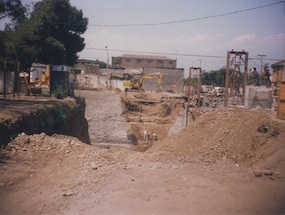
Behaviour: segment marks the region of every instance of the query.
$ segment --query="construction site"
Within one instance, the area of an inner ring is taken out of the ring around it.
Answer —
[[[36,95],[36,85],[27,87],[28,94],[0,99],[0,133],[1,137],[0,162],[0,214],[285,214],[285,139],[284,102],[285,88],[282,71],[278,73],[278,95],[274,94],[274,87],[256,86],[248,82],[248,52],[237,52],[232,50],[228,52],[224,89],[208,93],[202,88],[201,79],[202,67],[189,67],[188,83],[184,86],[182,79],[171,79],[171,72],[161,69],[144,72],[137,81],[126,77],[125,71],[115,73],[109,70],[92,74],[88,73],[66,76],[66,69],[57,68],[57,72],[45,73],[44,79],[50,77],[48,82],[49,96],[45,96],[45,86],[41,90],[41,95]],[[77,84],[73,95],[69,95],[70,81],[75,78]],[[61,95],[57,95],[58,80],[63,80]],[[132,70],[133,76],[140,72]],[[178,75],[180,71],[174,68]]]

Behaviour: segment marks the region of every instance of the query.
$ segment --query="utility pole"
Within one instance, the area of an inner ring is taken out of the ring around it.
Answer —
[[[107,69],[109,69],[109,58],[108,47],[106,45],[105,47],[107,51]]]
[[[7,80],[6,75],[6,71],[7,73],[6,68],[6,58],[4,58],[4,74],[3,87],[4,85],[3,92],[4,98],[6,98],[6,78]]]
[[[262,72],[263,64],[263,57],[266,57],[266,55],[262,54],[258,54],[260,55],[256,55],[261,58],[261,65],[260,78],[260,87],[262,84],[262,76],[263,70]]]

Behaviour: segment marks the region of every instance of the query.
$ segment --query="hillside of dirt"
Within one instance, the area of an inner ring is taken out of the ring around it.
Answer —
[[[183,128],[185,110],[181,99],[161,94],[127,94],[105,91],[80,92],[86,98],[86,117],[89,125],[91,144],[86,144],[74,137],[55,134],[51,136],[44,133],[31,135],[21,133],[4,148],[0,149],[0,214],[141,214],[285,214],[285,121],[277,120],[272,111],[261,109],[247,110],[239,108],[220,108],[208,110],[196,117],[187,127]],[[158,140],[144,140],[142,132],[146,129],[152,133],[157,132]],[[131,133],[137,137],[138,144],[130,143],[128,138]]]
[[[155,144],[148,152],[158,152],[160,154],[159,159],[179,159],[184,162],[202,162],[206,165],[220,161],[229,162],[234,164],[247,166],[266,158],[270,156],[279,150],[284,150],[285,138],[285,129],[284,122],[276,119],[273,112],[267,110],[261,109],[246,110],[241,108],[221,108],[212,112],[208,112],[204,114],[186,128],[183,129],[179,134],[159,143]]]

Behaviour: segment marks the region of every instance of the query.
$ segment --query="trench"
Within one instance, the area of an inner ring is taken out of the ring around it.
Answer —
[[[85,115],[85,108],[86,106],[84,98],[74,98],[76,99],[62,100],[53,100],[47,99],[42,101],[40,100],[2,100],[0,103],[2,111],[7,113],[12,117],[0,121],[0,145],[1,147],[5,146],[19,134],[24,132],[25,134],[30,135],[42,133],[46,133],[48,135],[59,134],[71,136],[75,137],[86,144],[90,144],[90,140],[88,132],[88,124]]]
[[[174,103],[172,109],[158,102],[154,112],[149,105],[149,111],[154,114],[149,114],[148,111],[139,119],[138,114],[140,117],[143,111],[133,112],[131,107],[127,107],[128,105],[122,101],[120,92],[101,90],[82,90],[76,93],[78,97],[72,99],[68,98],[63,100],[57,100],[47,99],[43,101],[30,99],[29,101],[6,101],[11,106],[3,106],[0,100],[0,107],[13,112],[13,108],[17,110],[12,114],[15,118],[0,121],[0,146],[5,146],[14,138],[19,134],[23,132],[28,135],[43,133],[48,135],[59,134],[76,137],[81,141],[88,144],[96,144],[117,145],[121,144],[128,145],[137,145],[140,143],[144,144],[145,142],[143,135],[144,128],[158,135],[159,140],[165,139],[167,135],[177,133],[181,128],[185,127],[184,111],[179,103]],[[163,110],[163,117],[159,118],[159,114]],[[146,149],[152,146],[148,141]],[[126,109],[129,109],[129,114],[125,115]]]

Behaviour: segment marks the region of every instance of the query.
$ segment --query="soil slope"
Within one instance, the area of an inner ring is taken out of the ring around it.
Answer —
[[[49,136],[43,133],[32,135],[21,134],[6,147],[0,151],[0,214],[133,214],[285,214],[285,135],[285,122],[276,120],[270,111],[262,110],[254,110],[250,111],[236,108],[229,108],[216,110],[205,114],[198,118],[186,128],[160,141],[154,141],[152,147],[144,153],[136,150],[135,146],[119,147],[120,144],[104,145],[91,144],[87,145],[72,137],[57,135]]]

